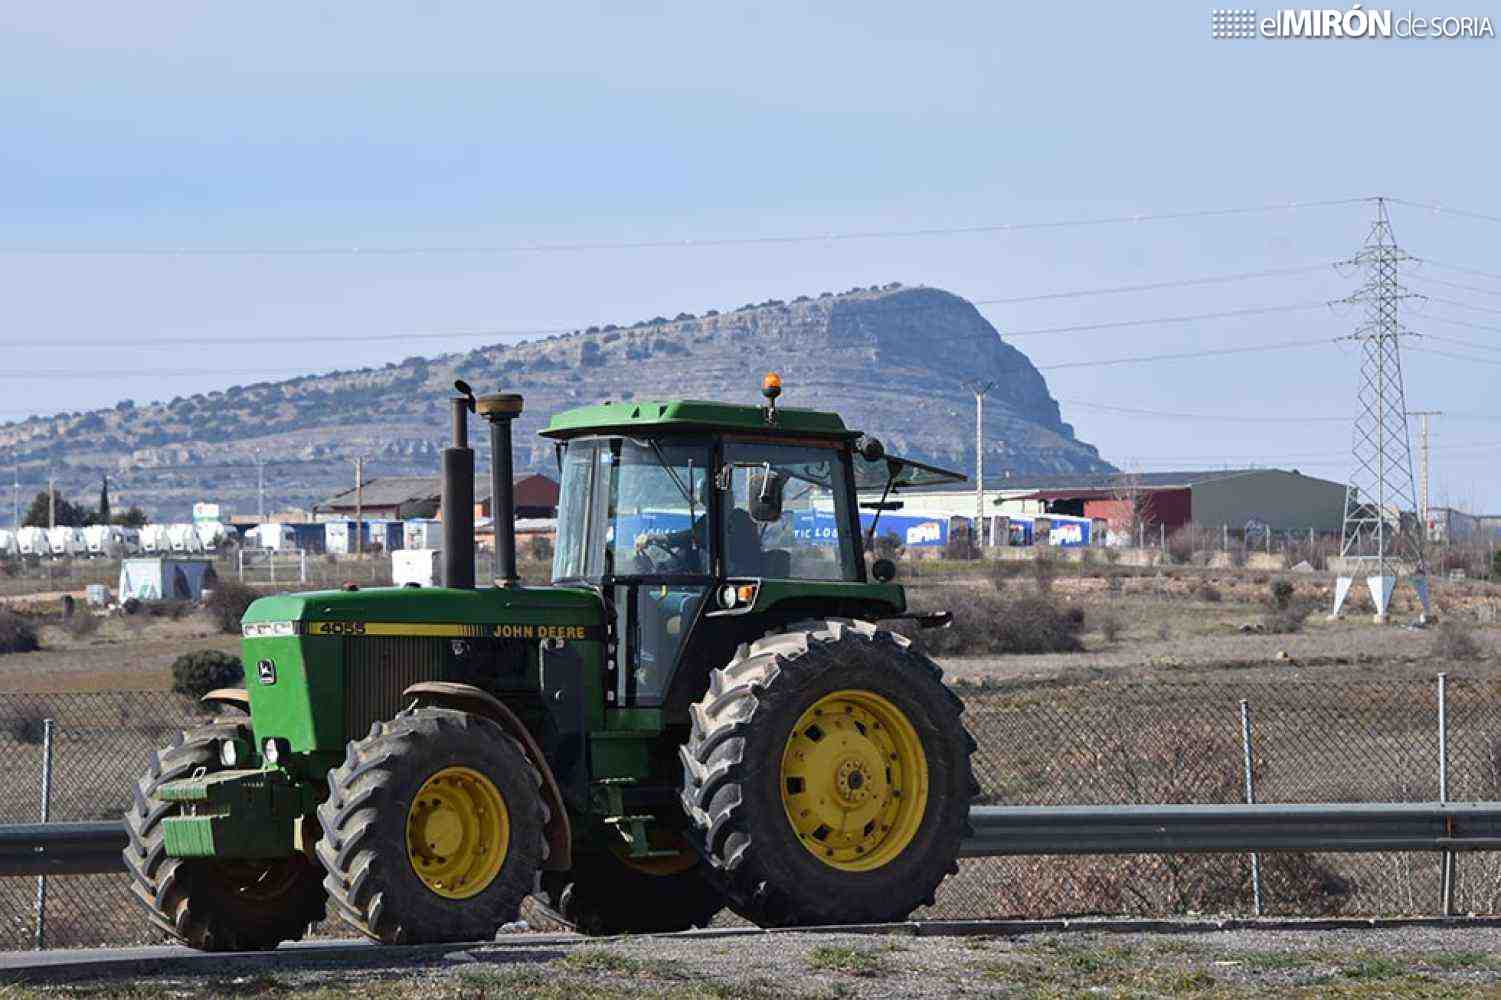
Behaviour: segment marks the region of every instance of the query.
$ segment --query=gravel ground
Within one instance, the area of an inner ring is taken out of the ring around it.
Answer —
[[[778,998],[1014,996],[1412,997],[1501,996],[1501,929],[1490,927],[1410,927],[1376,930],[1216,930],[1145,933],[1075,931],[1008,936],[914,937],[908,934],[775,933],[722,937],[627,938],[603,941],[516,936],[494,946],[478,946],[419,960],[374,950],[369,961],[312,962],[287,953],[251,964],[226,959],[198,974],[141,972],[104,980],[17,984],[0,987],[2,997],[76,997],[293,996],[373,999],[403,997],[607,998],[641,996],[684,998]]]

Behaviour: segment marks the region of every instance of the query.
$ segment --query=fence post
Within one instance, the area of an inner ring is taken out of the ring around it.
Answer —
[[[1160,534],[1160,549],[1164,552],[1166,547],[1165,540],[1165,522],[1159,524]]]
[[[237,557],[237,565],[238,579],[242,584],[244,580],[244,547],[237,547],[236,551]]]
[[[1448,802],[1447,735],[1447,710],[1446,701],[1447,673],[1438,673],[1438,748],[1439,800],[1441,804]],[[1452,916],[1454,900],[1455,853],[1451,850],[1444,852],[1442,868],[1442,912],[1444,916]]]
[[[1245,799],[1247,805],[1255,805],[1252,763],[1250,717],[1248,701],[1243,699],[1240,703]],[[1263,909],[1259,860],[1259,853],[1254,851],[1250,853],[1253,894],[1254,914],[1259,917],[1263,915]]]
[[[54,720],[48,718],[43,720],[43,730],[40,801],[40,823],[49,822]],[[41,951],[45,946],[46,874],[37,875],[34,909],[35,923],[34,948]]]

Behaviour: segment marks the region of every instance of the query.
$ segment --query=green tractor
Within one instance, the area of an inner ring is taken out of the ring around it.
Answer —
[[[379,943],[488,940],[530,897],[585,933],[662,932],[704,925],[724,906],[765,927],[903,920],[955,870],[975,785],[961,707],[932,661],[879,623],[901,618],[941,627],[948,615],[909,613],[889,560],[865,561],[857,489],[884,488],[875,519],[903,487],[964,477],[892,455],[830,413],[776,406],[781,380],[768,374],[762,407],[692,401],[603,403],[555,415],[543,435],[555,442],[562,482],[551,587],[521,586],[516,572],[511,427],[523,401],[511,393],[476,397],[462,381],[453,402],[453,446],[442,453],[443,587],[358,588],[262,597],[242,619],[246,688],[209,693],[216,719],[182,733],[154,756],[126,815],[131,888],[156,925],[176,940],[204,950],[266,949],[301,937],[328,909]],[[496,580],[475,587],[474,454],[467,443],[470,412],[490,422]]]

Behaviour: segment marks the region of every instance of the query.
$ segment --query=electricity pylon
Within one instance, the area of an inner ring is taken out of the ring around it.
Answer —
[[[1364,306],[1365,318],[1349,338],[1361,344],[1362,358],[1352,441],[1353,470],[1347,485],[1341,548],[1342,566],[1338,575],[1332,615],[1338,615],[1358,572],[1370,587],[1378,622],[1385,622],[1399,574],[1409,574],[1426,614],[1429,608],[1428,583],[1408,432],[1400,355],[1400,339],[1411,334],[1399,320],[1399,307],[1408,298],[1422,298],[1401,285],[1397,269],[1411,257],[1395,243],[1385,200],[1377,198],[1377,217],[1361,250],[1346,263],[1364,272],[1363,285],[1342,302]]]

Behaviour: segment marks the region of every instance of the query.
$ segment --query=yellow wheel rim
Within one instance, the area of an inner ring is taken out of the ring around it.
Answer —
[[[928,795],[927,761],[918,734],[906,715],[886,698],[865,690],[840,690],[820,698],[802,714],[789,735],[782,758],[780,791],[786,814],[801,843],[824,863],[843,871],[869,871],[889,863],[911,843],[920,829]]]
[[[486,776],[468,767],[454,766],[435,773],[421,786],[409,809],[406,828],[408,859],[415,873],[431,891],[448,899],[466,899],[483,891],[496,879],[508,853],[510,831],[508,810],[498,789]]]

